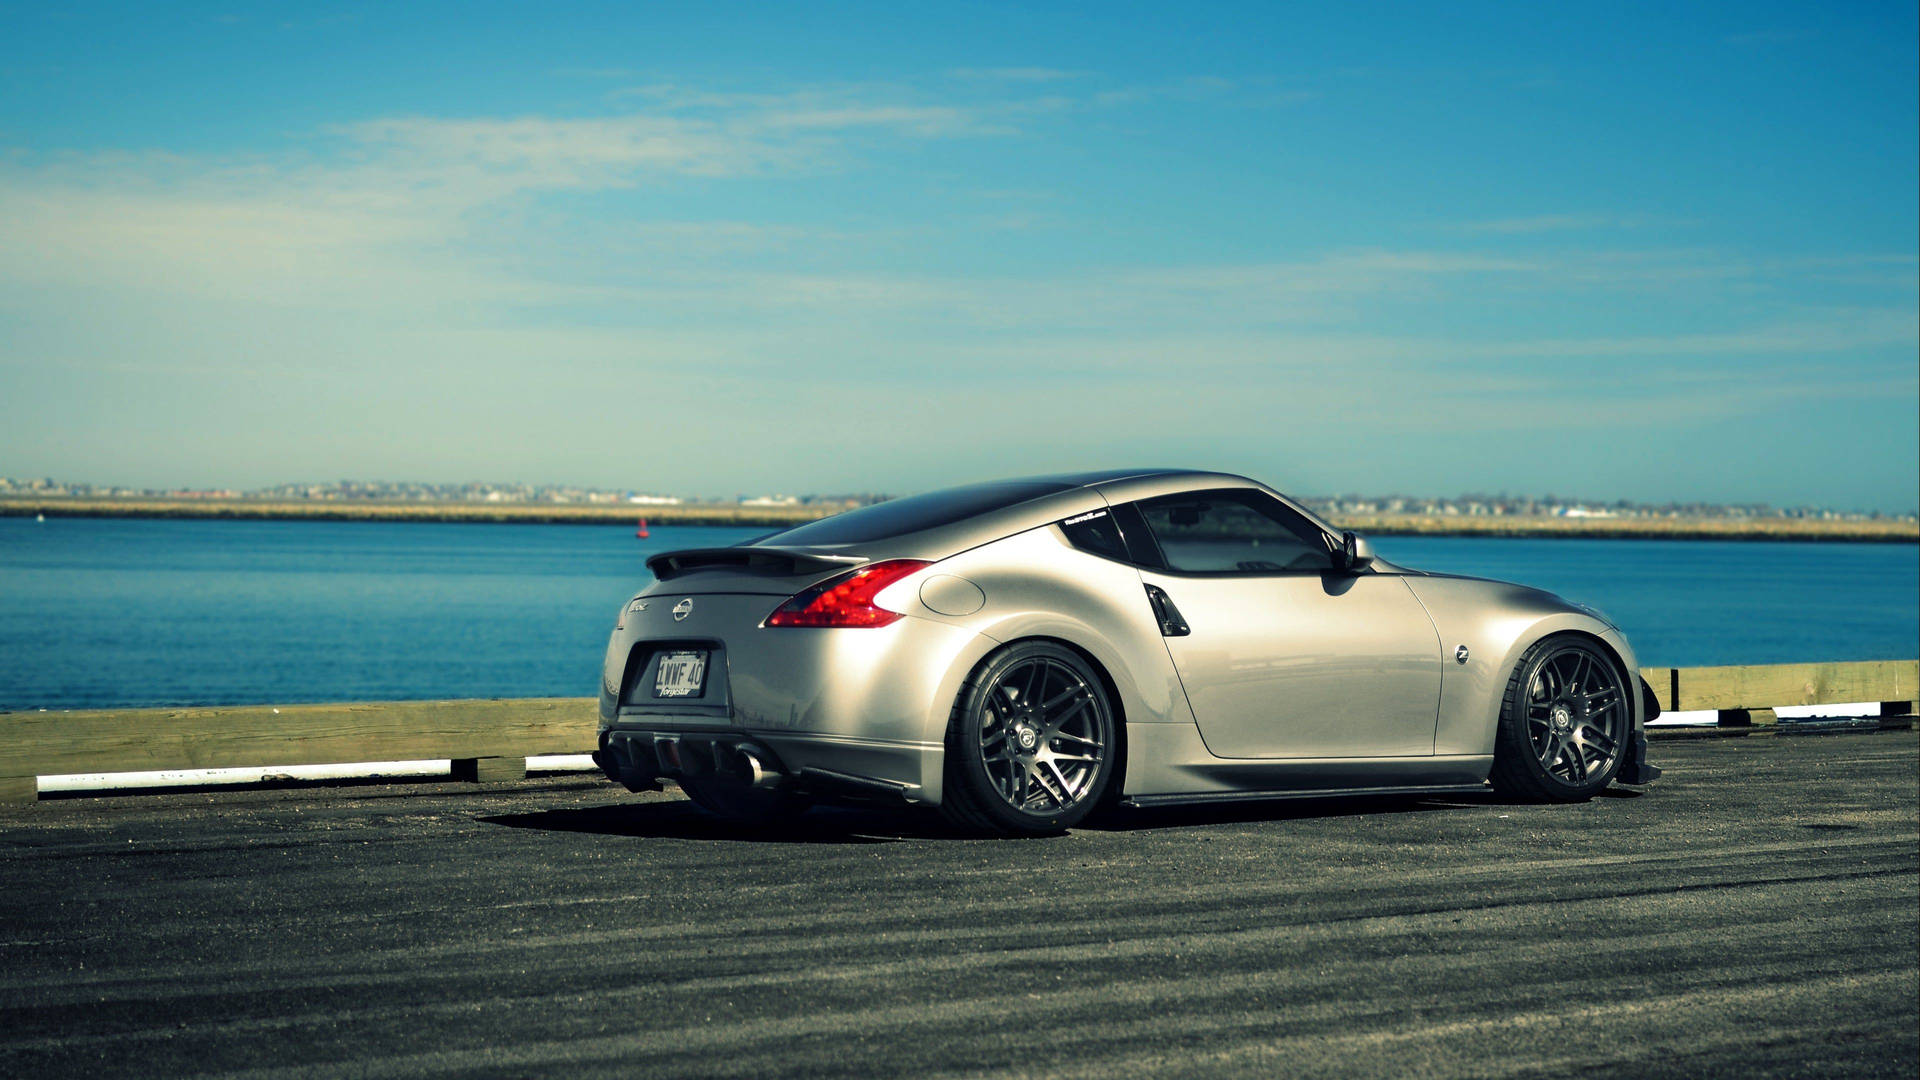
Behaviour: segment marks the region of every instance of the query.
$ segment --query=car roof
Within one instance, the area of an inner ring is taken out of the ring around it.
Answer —
[[[1161,467],[1099,470],[1080,472],[1048,474],[1027,477],[1009,478],[1016,481],[1053,483],[1068,487],[1087,487],[1108,485],[1122,481],[1140,479],[1227,477],[1243,480],[1247,478],[1212,471]]]
[[[1038,494],[976,514],[917,531],[840,543],[815,541],[802,526],[751,541],[756,546],[864,556],[873,559],[897,557],[942,558],[974,546],[1087,511],[1159,495],[1209,488],[1253,488],[1280,495],[1255,481],[1235,474],[1188,469],[1130,468],[1016,477],[992,482],[992,486],[1035,488]],[[964,488],[943,490],[961,492]]]

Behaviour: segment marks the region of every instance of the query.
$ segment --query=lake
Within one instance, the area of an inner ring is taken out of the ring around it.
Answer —
[[[738,528],[659,528],[643,542],[626,526],[320,522],[0,518],[0,710],[478,697],[592,696],[606,639],[622,601],[649,578],[643,559],[665,549],[729,544],[765,530]],[[1407,566],[1526,582],[1601,608],[1622,625],[1647,666],[1909,658],[1920,655],[1920,549],[1913,545],[1378,537],[1379,554]]]

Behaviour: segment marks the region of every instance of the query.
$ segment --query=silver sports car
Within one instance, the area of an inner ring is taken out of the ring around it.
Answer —
[[[656,579],[625,605],[606,649],[597,762],[611,778],[638,792],[670,779],[706,810],[759,821],[795,814],[817,800],[933,805],[970,831],[1057,833],[1104,806],[1366,793],[1497,791],[1528,800],[1583,801],[1611,783],[1648,784],[1660,771],[1647,763],[1643,726],[1659,709],[1620,630],[1598,611],[1525,586],[1410,570],[1376,558],[1364,537],[1338,531],[1277,492],[1239,475],[1173,470],[1133,470],[996,481],[882,502],[725,548],[670,551],[648,560]]]

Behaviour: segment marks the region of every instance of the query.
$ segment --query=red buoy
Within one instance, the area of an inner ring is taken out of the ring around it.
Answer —
[[[636,531],[636,537],[642,539],[647,539],[650,535],[645,518],[643,517],[639,519]]]

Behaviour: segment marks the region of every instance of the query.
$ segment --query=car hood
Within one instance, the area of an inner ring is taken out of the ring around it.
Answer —
[[[1617,622],[1600,610],[1536,587],[1491,578],[1413,570],[1401,570],[1412,579],[1409,583],[1418,595],[1421,591],[1419,583],[1421,579],[1452,583],[1449,592],[1473,594],[1477,600],[1491,606],[1540,612],[1575,612],[1587,615],[1614,629],[1619,629]]]

